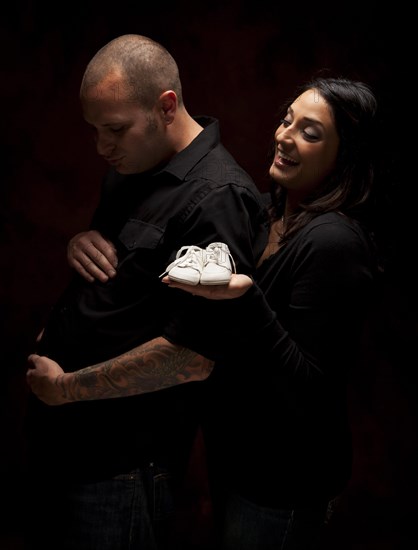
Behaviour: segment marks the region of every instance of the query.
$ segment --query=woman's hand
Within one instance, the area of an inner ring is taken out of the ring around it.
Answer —
[[[165,276],[162,280],[162,282],[173,288],[178,288],[196,296],[200,296],[208,299],[217,300],[232,299],[240,297],[253,285],[253,281],[249,276],[241,274],[232,274],[230,281],[227,285],[191,285],[179,283],[170,279],[169,276]]]

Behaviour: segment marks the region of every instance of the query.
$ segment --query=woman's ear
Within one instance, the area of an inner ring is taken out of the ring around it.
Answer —
[[[159,98],[160,107],[163,120],[168,125],[172,123],[174,119],[177,109],[178,105],[178,101],[176,93],[171,90],[169,90],[162,93]]]

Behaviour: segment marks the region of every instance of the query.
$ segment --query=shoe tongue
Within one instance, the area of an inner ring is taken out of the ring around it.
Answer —
[[[218,249],[213,248],[206,252],[206,259],[208,262],[211,261],[216,261],[216,257],[219,250],[220,249]]]

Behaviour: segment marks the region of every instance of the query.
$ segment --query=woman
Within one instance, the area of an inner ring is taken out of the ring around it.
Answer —
[[[327,515],[329,504],[346,486],[351,474],[352,458],[346,394],[348,373],[355,361],[377,271],[377,260],[368,222],[372,219],[374,188],[374,150],[376,103],[373,93],[365,84],[341,78],[317,78],[300,88],[288,103],[275,134],[274,156],[271,165],[271,226],[269,242],[260,262],[254,282],[246,275],[232,275],[230,284],[221,286],[183,285],[164,277],[165,283],[193,294],[218,300],[216,321],[204,315],[180,326],[167,327],[164,338],[204,354],[216,340],[218,346],[217,363],[206,383],[203,423],[215,514],[223,548],[274,548],[307,550],[315,548]],[[80,399],[115,397],[139,390],[130,377],[121,378],[120,361],[118,376],[96,393],[91,380],[92,369],[101,371],[103,364],[86,369],[87,382],[80,393],[75,389],[83,380],[83,371],[63,375],[57,364],[35,355],[31,360],[36,369],[28,372],[28,379],[34,390],[47,402],[54,404]],[[234,298],[232,308],[224,308],[228,298]],[[180,375],[174,383],[183,383]]]
[[[289,103],[275,133],[274,157],[269,171],[272,181],[271,228],[269,241],[256,275],[257,285],[238,301],[234,319],[237,344],[231,347],[234,357],[216,365],[208,384],[205,431],[215,503],[221,504],[221,531],[225,548],[314,548],[325,520],[329,503],[344,489],[350,477],[352,463],[350,430],[346,401],[347,376],[356,359],[377,268],[377,262],[367,223],[372,217],[374,173],[373,153],[376,99],[366,84],[342,79],[318,78],[303,86]],[[236,297],[252,284],[247,276],[233,275],[229,287],[190,287],[165,279],[169,285],[209,298]]]

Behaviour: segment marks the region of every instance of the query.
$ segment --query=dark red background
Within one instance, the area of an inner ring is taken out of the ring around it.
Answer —
[[[330,548],[360,550],[417,548],[416,524],[418,497],[417,454],[417,348],[416,233],[414,227],[415,173],[402,170],[415,160],[404,148],[409,131],[416,132],[414,90],[406,64],[411,56],[408,23],[413,15],[400,3],[382,8],[380,3],[252,2],[245,8],[239,1],[167,2],[163,0],[148,6],[141,2],[111,2],[61,3],[47,7],[38,2],[11,4],[0,20],[1,62],[2,179],[1,186],[0,283],[2,334],[0,443],[1,496],[7,510],[0,517],[0,550],[20,548],[21,514],[25,460],[22,424],[27,392],[24,381],[26,358],[49,310],[69,277],[65,256],[66,244],[71,235],[86,227],[94,207],[105,166],[97,156],[88,129],[82,119],[78,101],[78,87],[86,63],[99,47],[120,33],[142,33],[162,42],[177,59],[182,77],[185,102],[191,114],[212,114],[220,119],[223,142],[260,186],[265,189],[268,149],[275,126],[277,108],[298,84],[322,68],[370,83],[378,94],[385,123],[382,128],[382,154],[391,170],[392,206],[385,223],[393,241],[391,259],[380,299],[373,316],[363,362],[353,377],[350,400],[355,447],[354,476],[334,520]],[[197,497],[199,504],[194,510],[194,537],[205,536],[208,505],[200,464],[202,450],[198,444],[187,497]]]

